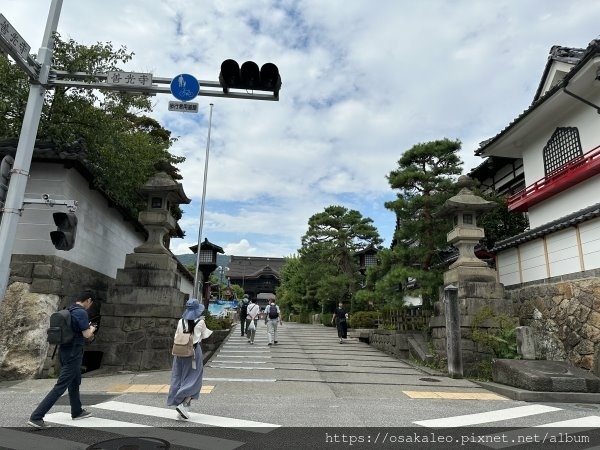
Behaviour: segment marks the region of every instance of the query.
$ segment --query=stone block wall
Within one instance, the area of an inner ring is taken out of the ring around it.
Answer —
[[[598,372],[600,341],[600,278],[560,280],[543,284],[525,286],[508,291],[521,324],[533,327],[536,345],[536,359],[567,360],[575,366]]]
[[[500,283],[492,282],[483,282],[463,281],[458,284],[458,297],[460,313],[462,360],[465,374],[469,374],[474,366],[481,361],[490,360],[492,356],[489,349],[472,340],[472,333],[475,319],[478,313],[484,308],[490,307],[496,314],[501,315],[514,316],[511,302]],[[438,360],[442,360],[447,357],[446,323],[444,299],[442,291],[439,301],[434,304],[434,314],[430,321],[431,344]],[[484,321],[476,325],[482,330],[494,328],[495,324],[490,321]]]
[[[57,358],[50,358],[54,349],[46,341],[46,330],[50,315],[55,311],[72,303],[81,292],[89,289],[94,295],[96,299],[92,315],[99,311],[113,281],[109,277],[56,256],[40,255],[12,255],[11,272],[8,289],[0,308],[0,315],[3,321],[0,331],[0,379],[19,379],[43,376],[56,371]]]

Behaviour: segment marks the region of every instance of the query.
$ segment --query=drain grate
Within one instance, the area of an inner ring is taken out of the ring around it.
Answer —
[[[440,382],[442,381],[434,378],[421,378],[418,380],[428,382]]]

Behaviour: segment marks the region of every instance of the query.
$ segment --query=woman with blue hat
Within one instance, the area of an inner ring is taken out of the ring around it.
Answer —
[[[205,308],[197,299],[189,299],[186,303],[182,317],[178,322],[176,334],[187,333],[193,336],[194,355],[188,357],[174,356],[171,377],[171,382],[167,402],[167,406],[175,406],[180,418],[189,419],[190,415],[189,410],[192,400],[198,400],[202,385],[203,367],[203,357],[200,342],[211,335],[212,331],[208,329],[202,316]]]

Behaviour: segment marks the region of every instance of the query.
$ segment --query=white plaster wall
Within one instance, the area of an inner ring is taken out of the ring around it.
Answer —
[[[584,154],[600,144],[600,130],[597,112],[590,107],[574,99],[568,107],[556,112],[552,120],[548,121],[546,126],[535,128],[529,136],[530,140],[524,143],[523,160],[525,172],[525,180],[527,187],[545,177],[543,155],[543,149],[553,134],[557,127],[578,127],[582,148]],[[597,192],[600,188],[600,176],[595,176],[529,209],[530,227],[534,228],[584,208],[598,202]],[[600,94],[591,95],[597,91],[588,91],[590,95],[586,95],[586,99],[595,103],[600,101]]]
[[[526,243],[519,247],[522,271],[522,282],[526,282],[548,278],[545,259],[544,247],[542,238]]]
[[[584,270],[588,270],[600,268],[600,217],[586,222],[579,225],[581,243],[583,256]]]
[[[505,251],[499,252],[497,256],[497,269],[499,278],[499,282],[507,286],[521,283],[521,279],[519,270],[518,251],[516,248],[510,248]]]
[[[581,271],[581,268],[577,243],[576,231],[575,227],[571,227],[546,236],[546,243],[550,273],[550,277]]]
[[[43,163],[32,163],[30,179],[27,184],[26,198],[41,198],[42,194],[47,193],[55,200],[77,200],[79,204],[76,213],[78,221],[76,242],[74,248],[69,251],[56,250],[51,242],[49,233],[56,229],[52,216],[52,212],[67,212],[66,207],[61,206],[49,207],[45,205],[27,205],[19,223],[13,254],[36,254],[55,255],[115,278],[118,268],[123,268],[126,254],[133,252],[134,247],[140,245],[144,240],[142,233],[136,232],[131,222],[126,222],[121,214],[114,208],[109,208],[107,199],[99,192],[89,189],[87,182],[76,169],[65,169],[61,164]]]

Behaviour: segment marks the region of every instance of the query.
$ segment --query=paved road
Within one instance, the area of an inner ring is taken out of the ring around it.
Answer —
[[[266,446],[265,442],[278,443],[287,438],[286,448],[321,448],[328,439],[340,438],[350,429],[355,434],[374,440],[382,430],[395,430],[395,434],[444,430],[465,436],[495,434],[494,430],[473,427],[513,427],[524,430],[540,426],[553,426],[562,431],[575,425],[589,429],[600,428],[600,410],[597,405],[555,404],[534,404],[509,400],[486,390],[467,380],[455,380],[426,373],[406,362],[397,360],[355,339],[339,344],[333,328],[286,323],[281,327],[277,345],[267,346],[265,327],[260,323],[255,344],[251,345],[235,329],[221,348],[206,365],[201,399],[192,406],[193,415],[189,422],[178,421],[174,410],[165,406],[170,372],[125,373],[109,376],[85,377],[82,386],[82,400],[95,417],[71,422],[67,399],[63,399],[45,418],[55,427],[38,432],[22,427],[32,409],[53,384],[53,380],[33,380],[0,384],[0,425],[11,428],[0,429],[0,448],[26,449],[39,448],[83,448],[103,440],[125,436],[131,439],[140,436],[165,439],[175,448],[278,448]],[[561,448],[592,448],[571,446]],[[490,448],[476,446],[460,448]],[[439,448],[431,445],[422,448]]]

